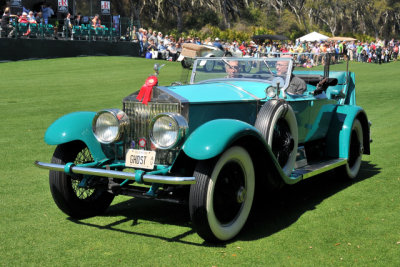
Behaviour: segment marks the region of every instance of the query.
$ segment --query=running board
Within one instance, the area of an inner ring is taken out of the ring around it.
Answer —
[[[301,176],[303,180],[325,172],[341,166],[346,164],[347,163],[347,159],[341,158],[337,158],[339,159],[333,159],[316,163],[312,164],[296,169],[291,173],[290,177],[298,179]]]

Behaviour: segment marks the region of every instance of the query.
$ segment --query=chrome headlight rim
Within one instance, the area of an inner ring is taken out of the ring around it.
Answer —
[[[126,113],[119,109],[105,109],[96,113],[95,117],[93,118],[92,125],[92,130],[94,135],[98,142],[99,142],[106,145],[121,141],[124,135],[124,134],[129,128],[130,123],[129,118]],[[101,137],[98,133],[97,124],[99,117],[106,113],[111,115],[114,120],[115,124],[118,128],[117,132],[114,137],[110,140],[106,140]]]
[[[265,91],[267,96],[270,98],[272,98],[276,97],[277,93],[277,88],[273,86],[269,86]]]
[[[187,121],[181,114],[175,113],[165,112],[167,113],[161,113],[155,116],[152,120],[150,124],[150,139],[152,143],[157,149],[161,149],[165,150],[174,148],[180,144],[186,134],[188,129],[188,125]],[[175,140],[171,144],[167,146],[163,146],[159,144],[157,140],[156,141],[153,132],[154,126],[158,119],[159,119],[166,116],[170,118],[171,119],[175,122],[178,129],[177,132]]]

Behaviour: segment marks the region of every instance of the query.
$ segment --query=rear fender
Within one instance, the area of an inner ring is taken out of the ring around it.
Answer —
[[[328,156],[338,158],[348,158],[350,139],[352,127],[354,120],[357,119],[359,120],[363,128],[363,132],[364,154],[370,154],[370,139],[369,126],[367,116],[364,110],[360,107],[356,106],[345,105],[343,106],[338,106],[335,114],[332,119],[329,131],[328,130],[327,140]]]
[[[103,160],[107,157],[104,154],[100,144],[95,137],[92,130],[92,121],[96,113],[94,112],[75,112],[63,116],[56,120],[47,130],[45,134],[44,140],[47,144],[52,145],[58,145],[67,143],[73,141],[79,140],[85,143],[89,149],[95,161]]]

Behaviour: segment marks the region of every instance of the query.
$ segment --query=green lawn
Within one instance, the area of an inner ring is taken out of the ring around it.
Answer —
[[[400,140],[399,136],[400,62],[380,65],[353,63],[351,69],[356,73],[357,101],[366,111],[372,124],[372,155],[364,157],[360,178],[353,182],[342,182],[332,175],[316,177],[285,189],[273,196],[264,196],[268,205],[257,207],[244,230],[233,242],[218,246],[210,246],[204,243],[191,228],[187,207],[159,202],[117,197],[105,215],[79,221],[72,221],[58,209],[52,199],[48,184],[48,172],[33,166],[35,160],[50,161],[54,147],[44,144],[43,137],[46,129],[55,119],[69,112],[87,110],[97,111],[104,108],[121,108],[121,98],[139,89],[151,72],[154,61],[136,58],[112,57],[87,57],[0,63],[0,112],[1,116],[0,145],[1,156],[0,165],[0,265],[93,266],[99,265],[158,266],[230,266],[234,265],[293,266],[400,266]],[[160,84],[165,85],[180,79],[181,68],[179,63],[159,62],[167,65],[160,71]]]

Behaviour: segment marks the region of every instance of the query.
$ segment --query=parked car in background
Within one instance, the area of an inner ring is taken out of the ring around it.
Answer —
[[[50,170],[49,178],[51,191],[55,202],[62,211],[73,218],[83,218],[100,214],[106,210],[116,195],[126,195],[138,198],[151,198],[180,203],[187,203],[193,227],[201,237],[210,242],[226,241],[236,237],[245,224],[253,205],[255,194],[293,184],[314,176],[334,169],[338,171],[338,175],[352,179],[358,176],[363,154],[370,154],[370,125],[365,111],[356,104],[355,74],[348,71],[329,71],[329,57],[323,69],[295,69],[294,74],[306,82],[306,91],[300,95],[291,95],[287,90],[292,80],[293,58],[281,57],[261,58],[201,57],[194,60],[190,80],[185,83],[178,82],[168,86],[158,86],[158,65],[154,75],[148,77],[144,86],[133,88],[134,93],[124,97],[122,109],[106,109],[96,112],[77,112],[65,115],[54,122],[46,131],[45,142],[56,146],[51,163],[36,162],[37,166]],[[277,68],[280,63],[287,67],[286,73],[278,73]],[[212,70],[206,67],[212,63]]]
[[[230,56],[234,55],[229,51],[226,51],[222,50],[217,47],[210,45],[200,45],[192,43],[184,43],[182,46],[182,51],[179,56],[177,60],[181,62],[182,66],[185,68],[189,68],[193,65],[195,58],[200,57],[217,57]],[[209,64],[207,69],[208,71],[212,71],[212,66]],[[215,62],[211,61],[209,62],[213,63]]]

